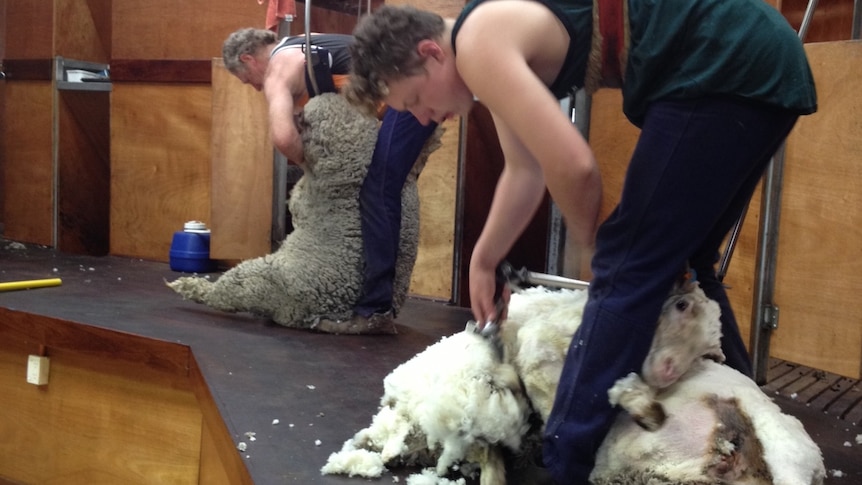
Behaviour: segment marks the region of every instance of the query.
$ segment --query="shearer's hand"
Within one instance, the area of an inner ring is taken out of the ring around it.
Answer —
[[[477,264],[472,264],[469,277],[471,305],[474,318],[481,330],[489,322],[500,322],[506,317],[505,313],[511,293],[510,288],[496,276],[496,268],[484,268]]]

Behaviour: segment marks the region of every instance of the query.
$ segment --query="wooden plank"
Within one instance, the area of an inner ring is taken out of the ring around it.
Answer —
[[[4,458],[3,474],[7,478],[24,483],[50,483],[60,477],[67,483],[151,483],[155,476],[160,482],[195,483],[198,475],[201,412],[188,385],[190,349],[186,346],[45,316],[0,308],[0,383],[4,398],[3,411],[0,415],[0,428],[9,439],[0,442],[0,453]],[[27,355],[44,354],[50,359],[48,385],[38,387],[25,382]]]
[[[111,169],[110,250],[112,254],[136,257],[158,261],[168,261],[173,232],[182,229],[184,222],[191,220],[208,221],[210,213],[210,160],[211,98],[209,86],[193,85],[152,85],[124,83],[113,86],[111,106]]]
[[[236,450],[236,446],[203,375],[197,361],[193,358],[191,362],[191,384],[202,413],[202,425],[203,429],[202,438],[201,475],[199,484],[217,484],[222,483],[234,485],[251,485],[253,481],[242,457]]]
[[[54,34],[55,44],[54,54],[60,56],[72,59],[103,63],[108,63],[111,58],[110,32],[111,10],[111,0],[54,0],[55,10]]]
[[[54,60],[50,58],[44,59],[7,59],[3,60],[3,71],[6,76],[6,81],[51,81],[53,78],[54,64]]]
[[[112,59],[111,64],[111,78],[113,82],[165,83],[211,83],[211,60],[178,60],[168,59],[162,60]]]
[[[209,218],[211,222],[211,257],[218,259],[240,260],[261,256],[271,252],[270,240],[272,217],[273,169],[273,148],[269,136],[267,107],[263,94],[242,83],[225,69],[221,58],[212,60],[212,206]]]
[[[54,57],[53,42],[53,27],[54,1],[6,0],[6,36],[6,59],[31,59],[50,58]]]
[[[0,426],[7,438],[0,443],[0,452],[4,458],[3,474],[6,478],[23,483],[52,483],[60,478],[63,483],[116,483],[143,484],[155,481],[163,483],[197,483],[200,434],[200,412],[190,390],[167,386],[144,375],[121,376],[71,364],[62,352],[50,355],[49,385],[38,387],[25,382],[27,355],[0,349],[0,385],[3,389],[4,403]],[[97,362],[98,367],[111,368],[111,360]]]
[[[98,363],[104,361],[113,361],[116,368],[121,364],[130,365],[147,364],[147,368],[164,375],[173,375],[184,381],[188,376],[190,353],[188,347],[172,343],[54,318],[36,315],[0,307],[0,341],[5,349],[12,349],[32,354],[41,353],[40,349],[46,348],[52,355],[59,351],[81,355],[98,369],[111,371],[111,367]]]
[[[454,257],[454,239],[460,132],[460,119],[454,119],[443,124],[445,131],[441,140],[442,145],[436,152],[432,153],[418,180],[420,204],[420,227],[418,253],[410,283],[409,292],[415,295],[448,301],[452,299],[452,272]]]
[[[110,165],[110,98],[108,92],[58,91],[59,106],[57,111],[58,137],[57,164],[58,186],[57,203],[58,207],[57,248],[65,252],[89,254],[102,256],[108,254],[109,245]]]
[[[862,360],[862,301],[858,297],[858,290],[862,285],[862,169],[858,157],[862,150],[862,131],[858,122],[862,119],[862,41],[808,44],[806,49],[817,86],[819,109],[817,113],[801,118],[787,143],[778,258],[776,300],[780,308],[779,326],[772,339],[774,356],[852,378],[859,378]]]
[[[5,144],[5,185],[2,194],[4,198],[4,235],[7,239],[53,246],[53,206],[54,202],[53,185],[52,122],[52,86],[50,82],[36,81],[6,82],[6,119],[15,121],[4,126]]]
[[[213,57],[220,56],[223,41],[232,31],[245,26],[257,26],[262,28],[264,24],[267,2],[259,3],[255,1],[215,0],[204,2],[176,2],[168,0],[151,0],[144,2],[133,0],[112,0],[112,59],[193,59],[209,61]]]

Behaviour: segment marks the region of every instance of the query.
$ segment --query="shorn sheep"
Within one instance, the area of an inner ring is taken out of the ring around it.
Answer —
[[[591,482],[597,485],[704,485],[717,483],[743,485],[820,485],[826,475],[819,449],[796,419],[783,413],[750,379],[722,364],[718,343],[720,328],[718,304],[706,298],[696,282],[677,287],[664,305],[651,351],[644,364],[643,379],[636,375],[622,378],[610,396],[637,413],[658,407],[664,411],[664,419],[655,425],[655,431],[646,430],[627,413],[620,413],[598,452]],[[505,484],[505,466],[499,458],[503,447],[525,452],[517,447],[527,441],[527,413],[533,412],[544,422],[550,413],[565,355],[580,320],[587,297],[584,290],[551,291],[537,286],[512,295],[501,337],[504,347],[504,363],[496,358],[491,344],[467,330],[437,342],[386,376],[381,406],[370,427],[358,432],[340,451],[332,454],[321,472],[378,477],[387,467],[407,463],[434,466],[435,475],[442,476],[456,464],[464,475],[480,471],[480,484]],[[435,430],[447,426],[464,437],[461,446],[448,441],[444,447]],[[496,428],[474,427],[476,418],[496,416]],[[485,393],[472,392],[462,395],[464,386],[486,387]],[[495,378],[498,374],[516,373],[524,387],[517,386],[515,377]],[[448,392],[443,403],[435,403],[435,392]],[[423,476],[415,475],[410,478],[419,484]],[[471,370],[456,372],[455,364]],[[522,399],[532,407],[526,412]],[[459,448],[471,453],[454,454]],[[499,402],[518,403],[500,407]]]
[[[351,318],[353,305],[360,295],[364,262],[359,207],[359,192],[373,154],[378,131],[376,120],[362,114],[340,95],[324,94],[311,99],[305,107],[299,123],[304,147],[305,164],[304,173],[293,189],[289,202],[294,228],[274,253],[242,262],[222,275],[214,282],[198,277],[182,277],[167,284],[185,298],[225,312],[246,312],[269,318],[283,326],[312,329],[321,318],[342,320]],[[418,247],[419,225],[419,203],[417,179],[431,152],[441,145],[439,129],[426,143],[402,190],[402,219],[400,244],[393,290],[393,303],[396,309],[402,305],[406,297]],[[361,328],[358,333],[391,333],[395,328]]]

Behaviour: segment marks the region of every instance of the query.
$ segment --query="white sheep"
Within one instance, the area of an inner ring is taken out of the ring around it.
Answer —
[[[364,260],[359,208],[359,192],[375,147],[378,131],[377,120],[364,115],[338,94],[324,94],[311,99],[305,107],[299,123],[304,147],[304,173],[291,192],[289,203],[294,228],[275,253],[244,261],[226,272],[214,282],[199,277],[183,277],[167,284],[185,298],[228,312],[246,312],[270,318],[277,323],[288,327],[311,328],[322,317],[340,320],[351,318],[353,305],[360,296]],[[440,146],[439,130],[426,143],[402,189],[402,217],[400,245],[393,288],[393,305],[397,310],[405,300],[417,253],[419,230],[418,211],[419,201],[416,181],[430,153]]]
[[[720,348],[720,310],[717,303],[707,298],[697,284],[689,283],[674,291],[664,304],[654,340],[642,371],[646,383],[635,374],[623,378],[608,393],[612,402],[625,402],[638,414],[653,420],[656,403],[664,411],[665,421],[652,422],[657,431],[649,431],[629,415],[621,412],[597,453],[596,464],[590,479],[595,485],[676,484],[734,484],[817,485],[823,482],[825,471],[820,450],[796,418],[785,414],[748,377],[714,360],[724,360]],[[534,407],[544,422],[549,416],[568,343],[580,324],[580,314],[586,299],[583,291],[531,289],[512,296],[503,336],[508,351]]]
[[[513,367],[500,361],[498,354],[480,335],[469,329],[440,340],[395,369],[384,380],[384,392],[379,409],[370,426],[360,431],[344,444],[341,451],[332,454],[321,471],[325,474],[339,473],[369,477],[380,476],[387,466],[414,465],[433,467],[435,475],[443,478],[454,466],[467,477],[479,470],[481,485],[497,485],[506,483],[502,447],[518,450],[522,439],[529,427],[530,408]]]
[[[666,302],[644,373],[652,387],[635,375],[621,380],[620,387],[634,382],[629,398],[646,389],[641,397],[648,408],[657,402],[667,416],[654,433],[646,430],[624,413],[620,414],[599,450],[591,481],[595,484],[742,484],[819,485],[825,474],[820,451],[796,419],[783,413],[749,378],[712,360],[722,358],[717,343],[720,333],[718,304],[706,298],[697,285],[689,285],[671,295]],[[481,394],[457,395],[467,382],[475,383],[474,376],[492,376],[497,369],[515,369],[533,408],[544,423],[551,410],[566,351],[580,322],[587,296],[584,290],[549,291],[543,288],[532,288],[512,295],[507,318],[500,335],[505,348],[505,363],[495,359],[493,345],[467,331],[437,342],[386,377],[382,407],[369,428],[361,431],[328,461],[322,472],[377,476],[388,466],[404,463],[437,465],[436,473],[444,475],[445,467],[460,461],[462,467],[479,464],[481,484],[505,484],[505,464],[483,456],[454,455],[451,450],[466,449],[466,445],[447,444],[446,455],[438,442],[424,440],[423,430],[447,423],[462,423],[458,431],[475,441],[476,433],[462,427],[476,417],[492,410],[498,421],[496,433],[511,448],[528,440],[517,435],[528,430],[519,406],[504,408],[471,401]],[[375,475],[364,475],[355,463],[363,461],[357,453],[367,453],[378,461]],[[520,391],[515,386],[496,386],[495,397],[520,401]],[[437,402],[432,396],[447,392],[444,403]],[[679,334],[695,341],[672,338]],[[460,373],[452,365],[471,370]],[[460,406],[445,406],[452,399]],[[454,344],[463,340],[471,345]]]

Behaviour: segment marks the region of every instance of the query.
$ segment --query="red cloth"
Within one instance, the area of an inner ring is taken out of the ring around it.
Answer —
[[[609,87],[620,87],[622,83],[623,66],[622,59],[625,48],[625,12],[623,6],[623,0],[598,0],[597,5],[599,12],[599,26],[602,38],[602,62],[601,71],[602,85]]]
[[[288,15],[295,16],[296,14],[296,7],[295,0],[258,0],[258,4],[263,4],[264,1],[268,1],[265,24],[267,29],[277,32],[279,23]]]

